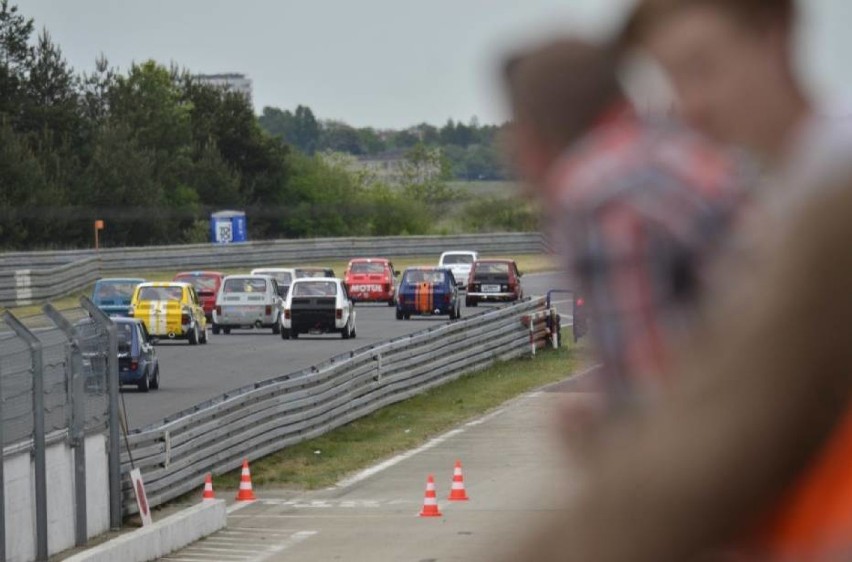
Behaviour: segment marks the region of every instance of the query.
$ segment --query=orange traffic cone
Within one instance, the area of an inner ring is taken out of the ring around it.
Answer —
[[[205,477],[204,487],[202,497],[203,502],[204,501],[216,499],[215,498],[212,482],[212,477],[210,473],[207,473]]]
[[[468,501],[469,499],[465,489],[461,462],[457,460],[455,464],[451,490],[450,494],[448,498],[451,501]]]
[[[253,492],[248,460],[244,459],[241,476],[239,489],[235,499],[238,501],[254,501],[256,498]]]
[[[433,475],[428,475],[423,507],[420,513],[420,517],[441,517],[442,515],[438,507],[434,479]]]

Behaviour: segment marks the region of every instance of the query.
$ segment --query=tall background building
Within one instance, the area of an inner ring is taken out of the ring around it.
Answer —
[[[242,94],[252,103],[252,81],[243,74],[235,73],[224,73],[222,74],[205,74],[195,75],[194,78],[200,82],[225,89]]]

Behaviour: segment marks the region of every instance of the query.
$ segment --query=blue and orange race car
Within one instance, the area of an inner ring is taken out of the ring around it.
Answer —
[[[461,304],[455,279],[449,269],[430,267],[413,267],[405,270],[397,292],[396,320],[408,320],[413,315],[425,316],[448,315],[452,321],[461,317]]]

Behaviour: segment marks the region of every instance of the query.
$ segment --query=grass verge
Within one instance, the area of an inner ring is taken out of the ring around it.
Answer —
[[[309,490],[331,486],[344,477],[394,455],[414,448],[469,419],[475,418],[530,390],[565,379],[579,367],[583,360],[582,347],[569,347],[541,352],[534,358],[524,358],[497,364],[484,370],[468,375],[405,401],[392,405],[322,436],[288,448],[252,463],[251,467],[253,484],[257,487]],[[216,478],[216,488],[230,491],[238,488],[240,470]]]

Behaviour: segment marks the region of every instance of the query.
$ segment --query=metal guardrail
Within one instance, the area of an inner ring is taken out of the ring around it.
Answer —
[[[367,256],[401,257],[431,255],[438,256],[442,251],[472,249],[487,255],[505,255],[546,252],[547,246],[541,233],[498,233],[473,235],[310,239],[263,241],[224,245],[201,244],[197,245],[125,248],[116,249],[59,251],[0,254],[0,306],[21,306],[53,299],[88,287],[98,278],[110,273],[149,270],[175,270],[256,266],[344,259]]]
[[[126,477],[133,465],[143,471],[149,504],[155,506],[198,488],[205,472],[219,474],[238,468],[244,458],[256,459],[302,441],[313,438],[393,403],[401,401],[499,361],[527,355],[544,342],[547,332],[544,320],[545,298],[539,298],[479,314],[470,318],[341,355],[301,371],[241,388],[171,417],[158,424],[130,434],[122,458],[122,472]],[[125,514],[135,512],[130,481],[125,477],[123,485]]]

